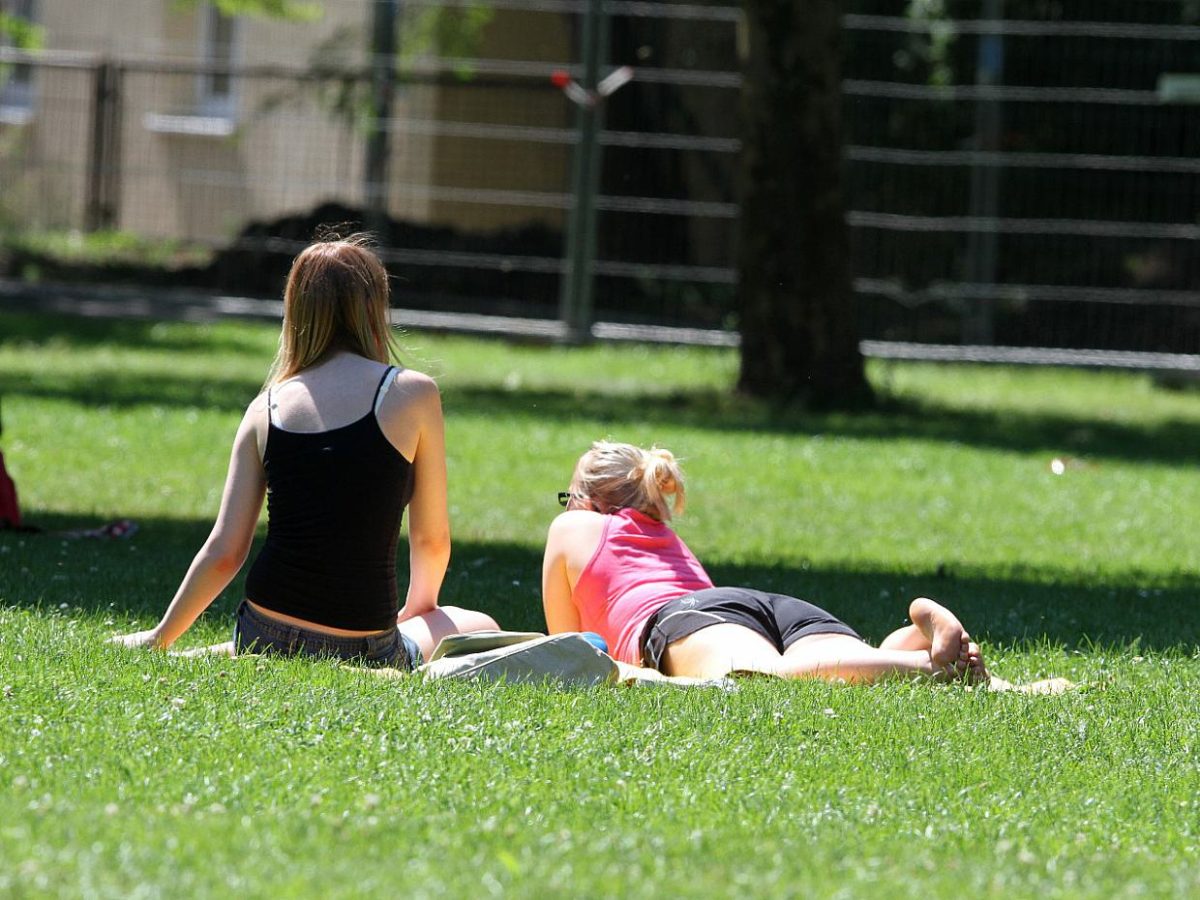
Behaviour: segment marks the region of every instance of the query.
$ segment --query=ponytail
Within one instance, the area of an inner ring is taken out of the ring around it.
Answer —
[[[632,508],[659,521],[666,522],[684,510],[686,499],[682,472],[673,454],[664,448],[643,449],[630,444],[599,441],[581,458],[576,468],[575,487],[594,502],[600,511],[608,513],[623,508]]]
[[[653,508],[653,513],[648,509],[641,510],[661,521],[668,521],[675,515],[682,513],[686,504],[686,494],[683,484],[682,473],[671,451],[664,448],[653,447],[648,451],[643,451],[643,460],[641,485],[647,504]],[[668,506],[668,497],[672,502]]]

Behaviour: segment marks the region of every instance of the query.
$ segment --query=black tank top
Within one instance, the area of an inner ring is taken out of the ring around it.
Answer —
[[[266,609],[329,627],[364,631],[394,628],[399,608],[396,580],[396,553],[402,514],[413,494],[412,464],[386,439],[376,417],[378,402],[397,369],[389,367],[376,391],[373,405],[361,419],[339,428],[313,433],[289,432],[277,426],[271,413],[272,397],[268,392],[269,430],[263,459],[267,482],[268,536],[246,577],[246,597]]]

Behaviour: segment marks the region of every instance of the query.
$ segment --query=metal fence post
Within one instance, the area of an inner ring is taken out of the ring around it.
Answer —
[[[976,158],[970,173],[970,200],[969,215],[974,219],[991,221],[988,227],[970,231],[968,236],[966,281],[974,285],[995,285],[997,277],[998,257],[998,234],[993,224],[999,215],[999,192],[1000,170],[994,160],[985,163]],[[984,96],[976,101],[974,150],[978,154],[995,154],[999,149],[1001,126],[1001,108],[998,99]],[[962,342],[968,344],[993,344],[995,339],[994,316],[994,298],[979,296],[965,312],[962,321]],[[999,33],[984,33],[979,38],[976,84],[986,88],[999,84],[1003,80],[1004,58],[1003,36]],[[1003,0],[984,0],[983,13],[985,20],[996,21],[1003,17]]]
[[[93,71],[93,99],[87,197],[85,215],[87,231],[116,227],[119,221],[120,191],[120,147],[122,71],[113,60],[102,60]]]
[[[598,138],[601,122],[601,103],[591,102],[578,104],[576,118],[576,143],[573,156],[571,189],[573,201],[569,217],[565,251],[567,263],[560,289],[559,318],[566,327],[566,342],[585,343],[591,338],[596,227],[595,200],[599,185],[600,157]],[[600,70],[608,43],[608,19],[601,0],[589,0],[582,24],[583,71],[581,85],[595,101]]]
[[[364,165],[365,224],[385,244],[388,240],[388,165],[390,149],[390,129],[395,89],[396,33],[399,0],[375,0],[374,9],[371,50],[371,102]]]

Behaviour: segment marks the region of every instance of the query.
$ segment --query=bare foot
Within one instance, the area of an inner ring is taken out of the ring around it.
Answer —
[[[987,684],[992,678],[985,665],[979,645],[973,642],[968,642],[967,665],[964,675],[964,680],[972,684]]]
[[[948,664],[938,665],[931,660],[929,674],[933,681],[941,683],[956,682],[967,678],[968,668],[966,663],[958,660]]]
[[[930,655],[936,669],[959,665],[969,666],[969,636],[956,616],[945,607],[928,598],[920,597],[913,600],[909,608],[909,615],[914,624],[930,642]]]

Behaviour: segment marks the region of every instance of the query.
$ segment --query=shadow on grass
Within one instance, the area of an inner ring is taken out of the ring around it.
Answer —
[[[58,347],[86,349],[108,346],[119,346],[134,350],[149,350],[191,352],[243,352],[261,354],[264,341],[247,333],[243,327],[228,329],[193,323],[164,322],[145,320],[0,312],[0,346],[30,344],[51,344]],[[273,333],[277,333],[278,325],[263,325]]]
[[[630,426],[655,424],[727,431],[839,437],[876,440],[916,439],[1022,452],[1040,450],[1089,457],[1190,464],[1200,443],[1200,421],[1168,420],[1143,427],[1081,416],[1069,418],[1012,411],[970,411],[906,399],[884,398],[876,409],[859,413],[814,413],[778,407],[729,392],[684,391],[667,394],[614,394],[585,390],[507,390],[475,387],[446,392],[445,406],[448,417],[457,412],[536,421],[592,420]]]
[[[203,378],[165,375],[115,375],[107,372],[102,378],[86,371],[55,373],[52,381],[40,376],[0,372],[0,396],[9,397],[23,396],[44,400],[69,402],[94,407],[134,409],[141,407],[159,407],[202,408],[234,412],[242,412],[260,391],[263,382],[257,379],[211,375]],[[268,369],[264,364],[263,377]]]
[[[1190,464],[1200,443],[1200,422],[1175,419],[1142,426],[1083,416],[1069,418],[1016,411],[971,411],[910,399],[884,398],[876,409],[855,414],[815,413],[785,408],[712,389],[659,392],[610,392],[589,387],[514,390],[478,385],[454,386],[452,380],[445,390],[446,415],[470,414],[530,421],[596,421],[602,429],[667,424],[719,431],[834,436],[876,440],[907,438],[1023,452],[1042,451],[1085,457]],[[238,378],[216,371],[207,376],[108,374],[100,379],[85,371],[54,372],[53,378],[0,372],[0,395],[18,395],[113,407],[170,405],[242,411],[260,389],[259,375]],[[232,330],[161,328],[153,322],[0,314],[0,344],[61,342],[80,347],[107,345],[189,352],[212,350],[262,355],[262,347]]]
[[[206,353],[241,354],[263,360],[261,373],[249,378],[223,375],[215,365],[213,373],[202,377],[158,374],[151,376],[139,373],[107,373],[101,378],[85,368],[61,370],[33,375],[0,371],[0,396],[18,396],[110,407],[167,406],[198,407],[242,411],[258,393],[269,366],[269,358],[263,358],[263,345],[234,330],[225,331],[196,327],[162,327],[158,322],[0,314],[0,347],[30,345],[88,349],[104,346],[132,350],[152,350],[167,353]]]
[[[944,577],[838,567],[800,569],[775,566],[741,566],[718,563],[709,567],[716,584],[744,585],[803,597],[832,611],[873,643],[904,623],[909,599],[919,595],[934,596],[955,610],[975,637],[994,644],[1014,645],[1044,640],[1070,648],[1133,644],[1144,650],[1193,650],[1200,646],[1200,618],[1194,614],[1200,578],[1185,575],[1169,582],[1141,580],[1135,572],[1117,582],[1083,583],[1079,577],[1039,571],[995,577],[971,572]],[[22,534],[0,532],[0,604],[51,610],[65,606],[123,621],[131,617],[149,626],[162,613],[210,528],[209,521],[154,519],[141,521],[138,533],[128,540],[64,540],[52,533]],[[505,627],[516,630],[544,630],[540,600],[540,548],[513,544],[457,541],[441,602],[486,610]],[[245,569],[208,613],[230,621],[242,594]],[[48,529],[74,528],[96,523],[33,513],[29,518]],[[398,566],[401,585],[406,580],[406,560]]]

